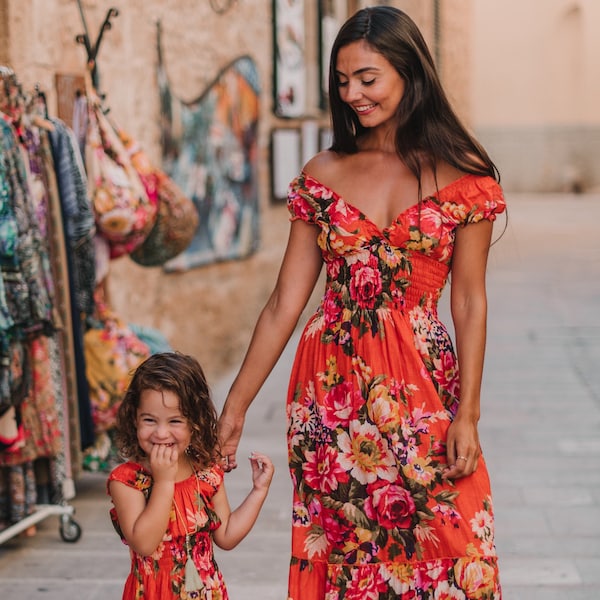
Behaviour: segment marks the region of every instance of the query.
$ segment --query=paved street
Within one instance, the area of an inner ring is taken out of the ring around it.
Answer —
[[[491,251],[488,280],[490,315],[480,436],[492,479],[496,513],[497,542],[505,600],[590,600],[600,595],[600,195],[509,195],[508,230]],[[85,474],[77,483],[77,494],[72,503],[84,534],[76,544],[60,540],[57,517],[51,517],[38,524],[38,533],[34,538],[17,537],[0,546],[0,596],[2,600],[58,599],[119,600],[129,565],[128,552],[115,535],[108,517],[109,502],[105,492],[105,474]],[[233,600],[284,600],[286,596],[291,494],[286,462],[284,407],[287,378],[295,344],[294,339],[251,409],[239,457],[256,448],[273,456],[277,470],[270,494],[256,527],[237,549],[217,555]],[[226,478],[231,502],[235,506],[250,487],[249,466],[243,465]],[[231,379],[225,378],[214,386],[214,398],[220,405]],[[496,231],[500,231],[505,221],[501,216]]]

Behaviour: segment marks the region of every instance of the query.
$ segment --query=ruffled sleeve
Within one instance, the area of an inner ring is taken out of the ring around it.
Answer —
[[[290,182],[288,190],[287,206],[290,213],[290,221],[300,220],[312,224],[316,224],[316,217],[317,207],[310,197],[310,190],[307,188],[305,174],[301,174]]]
[[[440,205],[445,218],[457,225],[465,225],[478,222],[485,219],[494,221],[498,215],[505,211],[506,205],[502,189],[496,180],[491,177],[467,176],[457,182],[457,185],[450,186],[440,192]]]
[[[128,486],[140,491],[148,498],[151,489],[152,483],[151,475],[142,468],[139,464],[131,462],[126,462],[115,467],[109,475],[107,482],[107,491],[110,495],[109,490],[109,486],[112,481],[118,481]],[[116,511],[113,506],[109,512],[113,526],[116,531],[123,541],[126,541],[120,527]]]
[[[126,485],[144,493],[147,495],[148,491],[151,487],[152,483],[151,475],[139,464],[132,462],[126,462],[115,467],[108,477],[107,488],[111,481],[118,481]]]

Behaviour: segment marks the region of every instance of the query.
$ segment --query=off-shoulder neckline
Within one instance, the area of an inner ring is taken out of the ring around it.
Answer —
[[[337,193],[334,189],[323,183],[317,178],[309,174],[303,169],[298,177],[303,177],[305,181],[309,180],[330,192],[334,198],[345,206],[359,215],[361,219],[369,223],[380,232],[384,233],[395,227],[404,215],[419,206],[419,201],[408,206],[400,212],[390,224],[382,228],[370,218],[360,209],[350,202],[345,199],[341,194]],[[422,202],[435,198],[439,199],[440,195],[468,179],[472,178],[485,177],[468,173],[460,176],[439,189],[434,193],[423,198]]]

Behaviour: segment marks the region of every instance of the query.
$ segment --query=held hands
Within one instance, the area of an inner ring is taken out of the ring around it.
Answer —
[[[227,472],[231,471],[237,467],[236,452],[242,433],[244,422],[244,417],[233,418],[224,413],[219,417],[218,429],[220,445],[221,446],[222,464],[223,468]]]
[[[254,490],[266,491],[270,486],[274,473],[274,466],[270,458],[263,454],[256,452],[252,452],[249,457],[252,470],[252,477]]]
[[[477,427],[476,423],[467,419],[459,419],[458,416],[448,428],[447,441],[447,466],[444,470],[443,475],[443,479],[456,479],[469,476],[476,471],[481,453]]]

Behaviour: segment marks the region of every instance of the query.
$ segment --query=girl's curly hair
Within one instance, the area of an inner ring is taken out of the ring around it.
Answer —
[[[187,451],[198,468],[207,468],[220,457],[217,429],[217,414],[203,370],[195,358],[178,352],[165,352],[152,355],[137,367],[123,399],[118,409],[116,421],[116,444],[121,456],[138,461],[146,457],[138,442],[137,435],[137,411],[139,407],[141,394],[144,390],[171,391],[179,398],[181,414],[189,421],[192,432],[190,445]]]

